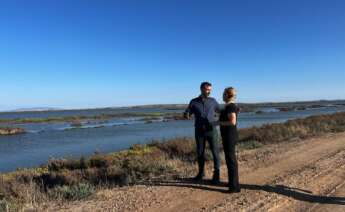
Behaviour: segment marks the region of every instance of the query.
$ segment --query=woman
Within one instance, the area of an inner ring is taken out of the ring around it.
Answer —
[[[221,111],[219,122],[222,140],[228,172],[229,186],[229,192],[236,193],[240,192],[240,188],[238,172],[238,165],[236,156],[235,151],[235,146],[238,140],[237,123],[237,117],[239,109],[235,103],[236,91],[233,87],[229,87],[224,90],[223,96],[223,100],[225,103],[225,109]]]

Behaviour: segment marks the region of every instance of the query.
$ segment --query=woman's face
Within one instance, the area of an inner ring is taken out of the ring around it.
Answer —
[[[226,103],[228,101],[228,97],[226,92],[224,90],[223,95],[223,101]]]

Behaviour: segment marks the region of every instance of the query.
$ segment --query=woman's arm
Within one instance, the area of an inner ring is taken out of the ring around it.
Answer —
[[[236,113],[230,113],[229,115],[228,113],[228,117],[229,119],[231,124],[234,126],[238,123],[236,123],[237,118],[236,120],[237,116],[236,118]]]

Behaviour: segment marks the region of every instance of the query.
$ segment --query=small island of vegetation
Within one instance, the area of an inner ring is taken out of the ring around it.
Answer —
[[[0,136],[7,135],[12,135],[21,134],[25,133],[25,130],[21,128],[4,127],[3,127],[0,127]]]

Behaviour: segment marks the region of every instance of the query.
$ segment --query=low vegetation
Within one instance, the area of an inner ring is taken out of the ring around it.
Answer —
[[[345,131],[345,112],[344,112],[327,115],[311,116],[306,118],[290,120],[284,123],[273,124],[269,124],[258,127],[254,127],[240,130],[240,142],[253,140],[263,144],[276,143],[292,139],[296,139],[300,138],[303,139],[311,136],[315,136],[320,135],[326,133],[332,133],[341,132]]]
[[[195,162],[196,155],[195,150],[195,141],[191,138],[178,138],[162,142],[154,141],[148,144],[142,145],[134,145],[128,150],[107,154],[95,154],[87,158],[83,157],[79,159],[55,159],[48,161],[48,163],[38,168],[30,169],[21,169],[14,172],[7,173],[0,175],[0,211],[8,209],[15,211],[25,206],[34,206],[48,200],[75,200],[87,198],[91,195],[98,189],[109,187],[131,185],[156,179],[172,179],[182,176],[183,167],[196,167]],[[293,139],[303,138],[320,135],[326,133],[345,132],[345,112],[326,115],[314,116],[302,119],[298,119],[279,124],[270,124],[262,126],[239,130],[240,137],[238,145],[239,149],[251,149],[258,148],[266,144],[289,141]],[[208,151],[206,157],[207,161],[212,159],[211,155]],[[193,173],[184,173],[190,175]]]
[[[79,123],[82,121],[99,120],[103,120],[101,121],[117,118],[138,117],[145,121],[161,119],[166,120],[179,120],[183,118],[181,114],[179,113],[118,113],[114,114],[105,114],[90,116],[69,116],[59,117],[37,118],[29,118],[7,119],[0,119],[0,123],[13,124],[37,123],[43,123],[64,122]]]
[[[3,135],[12,135],[21,134],[25,133],[25,130],[21,128],[5,127],[0,127],[0,136]]]

